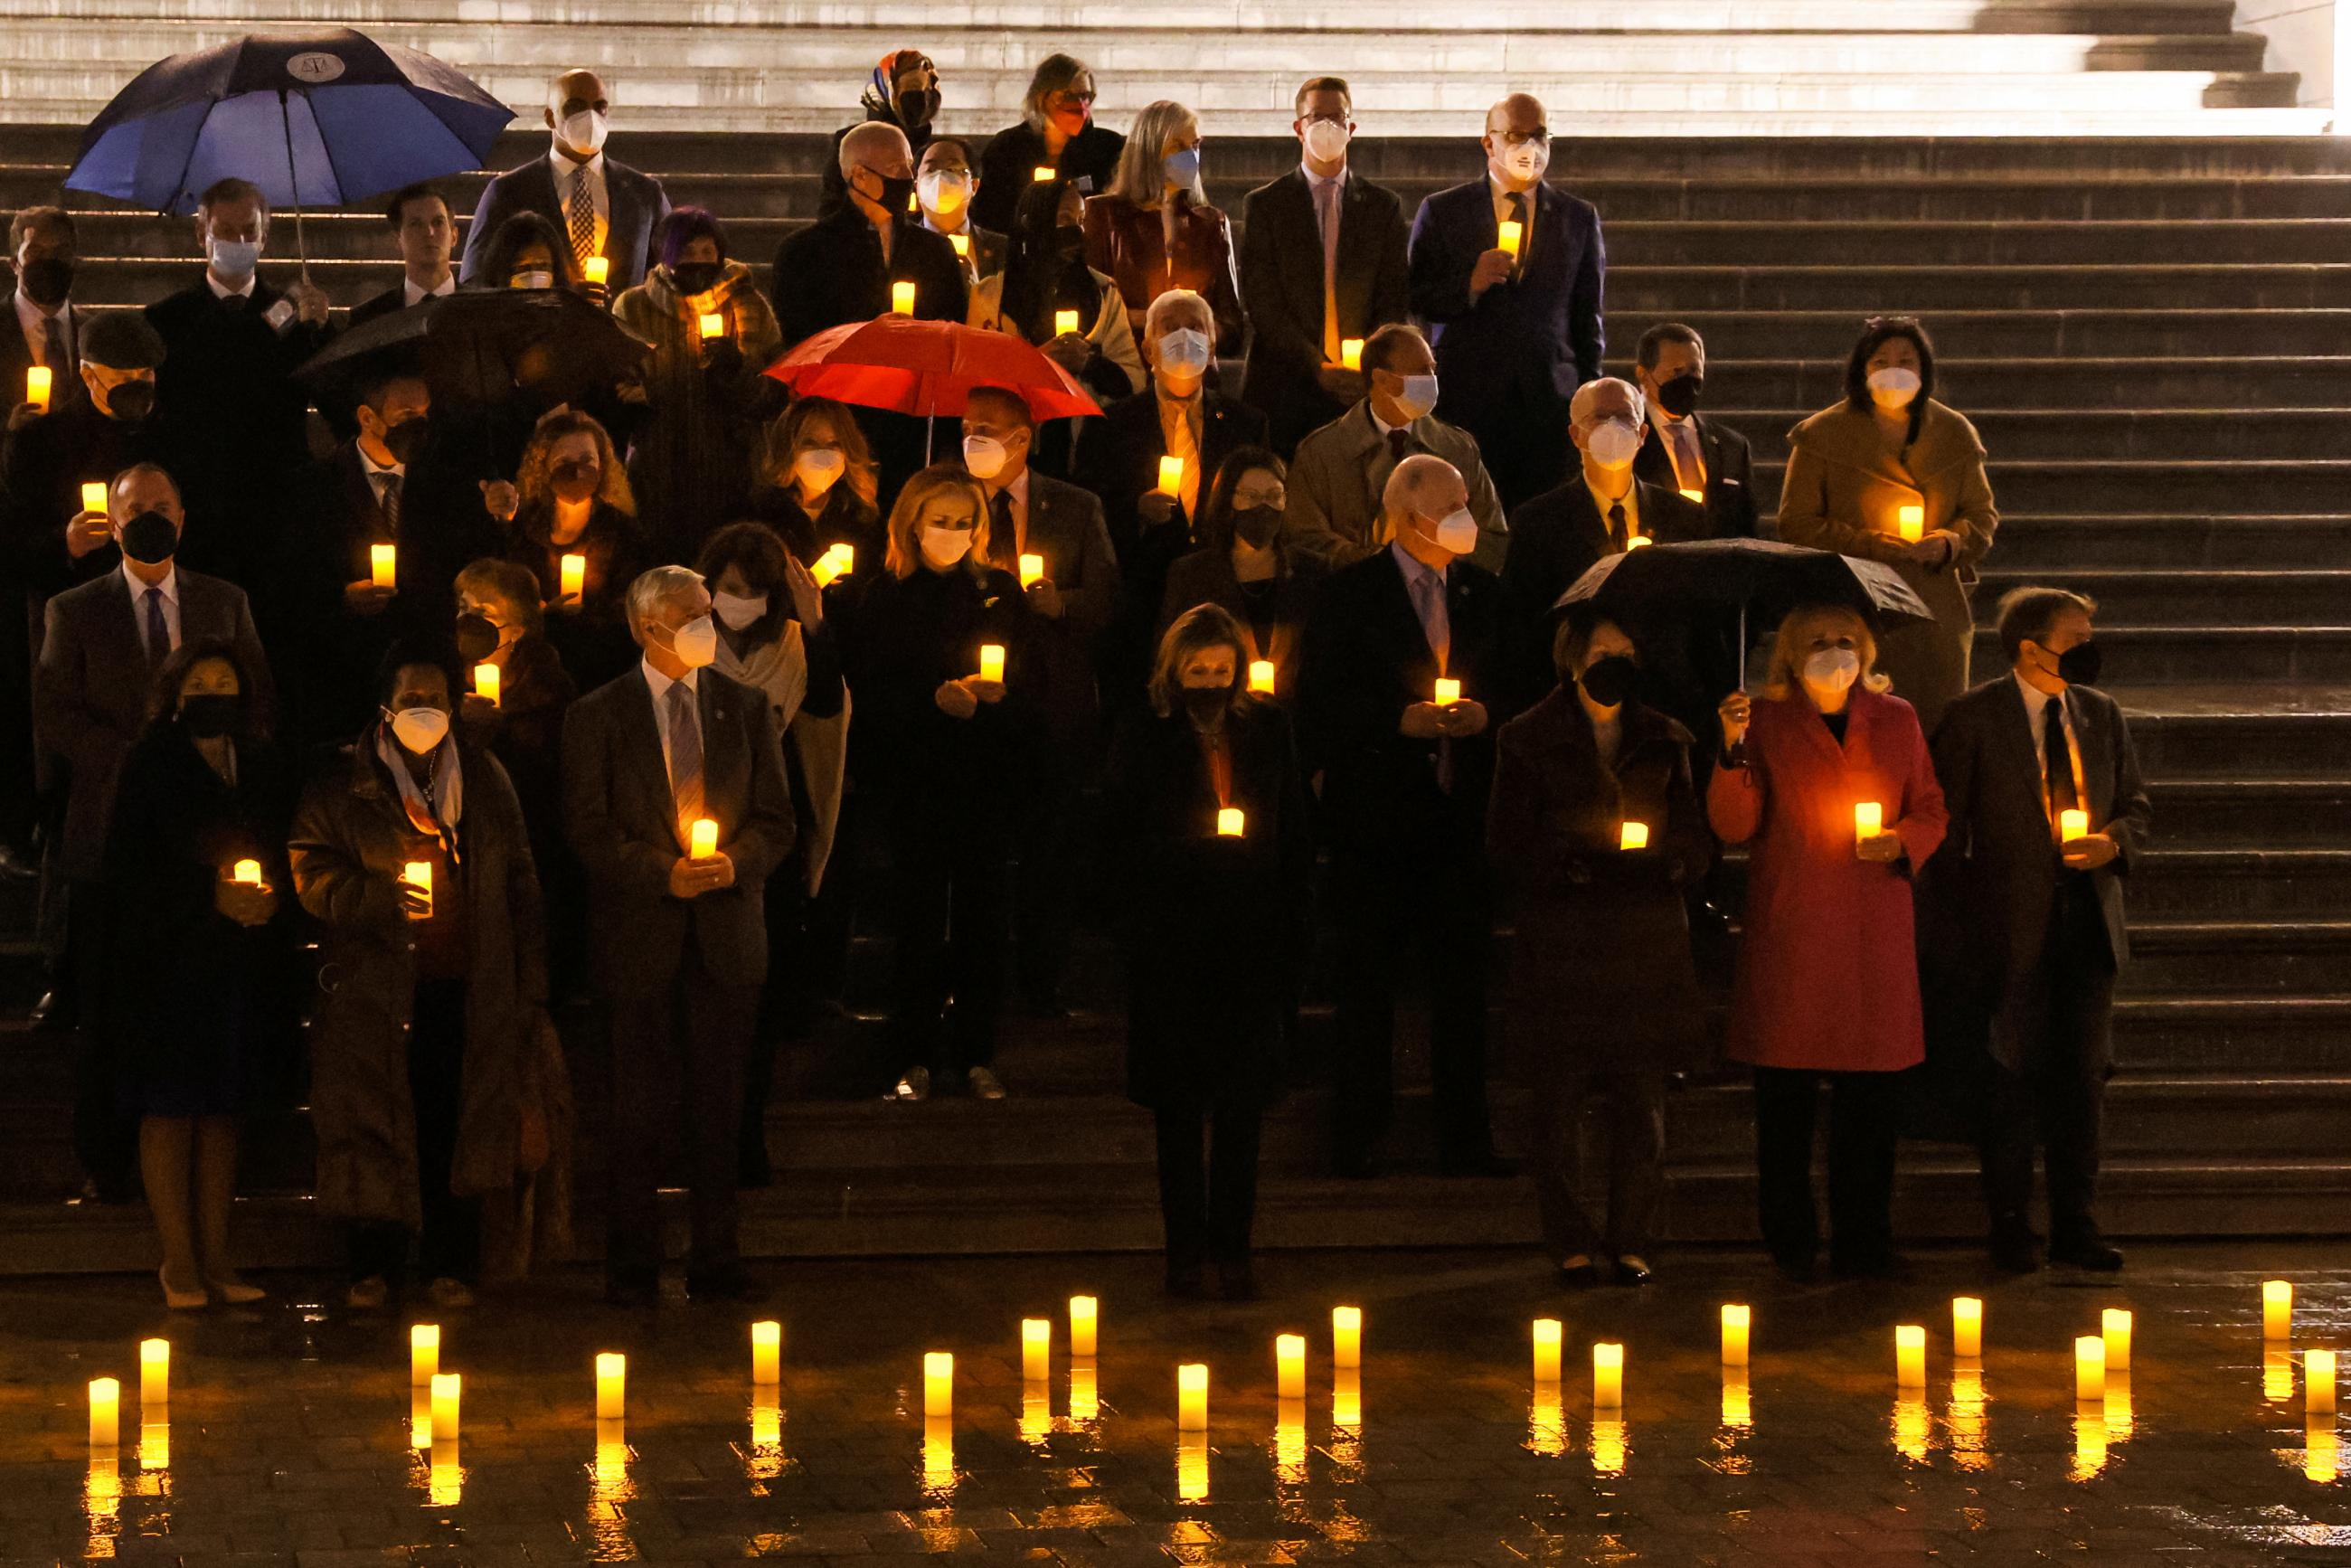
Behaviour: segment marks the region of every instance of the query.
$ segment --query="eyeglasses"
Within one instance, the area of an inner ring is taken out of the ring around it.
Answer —
[[[1499,133],[1503,145],[1513,147],[1530,144],[1547,147],[1550,137],[1547,128],[1539,127],[1525,132],[1505,131]]]
[[[1070,89],[1064,89],[1049,95],[1049,102],[1064,106],[1090,106],[1096,101],[1097,94],[1092,90],[1080,91]]]

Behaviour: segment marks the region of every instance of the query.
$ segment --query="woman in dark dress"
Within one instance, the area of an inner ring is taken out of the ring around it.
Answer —
[[[292,802],[292,779],[254,712],[252,675],[228,642],[190,641],[158,671],[148,725],[123,762],[106,853],[110,901],[110,1017],[138,1096],[141,1175],[164,1254],[160,1280],[168,1305],[177,1309],[258,1301],[264,1293],[240,1280],[227,1238],[242,1109],[256,1061],[292,1039],[293,1009],[289,981],[285,845]],[[235,875],[245,861],[252,880]]]
[[[1213,603],[1231,613],[1246,635],[1244,677],[1249,664],[1262,660],[1274,665],[1272,695],[1285,699],[1292,689],[1300,640],[1314,597],[1313,579],[1301,573],[1280,539],[1286,502],[1286,465],[1267,448],[1243,445],[1228,454],[1211,482],[1198,528],[1203,547],[1171,562],[1156,622],[1162,631],[1195,604]]]
[[[777,530],[796,559],[813,570],[830,547],[845,543],[856,550],[852,575],[879,573],[887,547],[877,504],[878,470],[862,429],[845,405],[823,397],[799,398],[768,427],[764,475],[754,491],[749,516]]]
[[[631,667],[639,656],[625,621],[625,594],[631,580],[662,556],[643,538],[631,485],[609,433],[594,417],[575,410],[559,410],[539,420],[514,484],[516,508],[508,520],[507,559],[532,571],[551,612],[546,634],[582,689],[592,690]],[[562,559],[576,555],[583,559],[584,584],[577,594],[564,591]]]
[[[1022,121],[991,137],[979,162],[979,185],[972,204],[971,222],[1000,233],[1010,231],[1017,202],[1040,168],[1051,168],[1061,183],[1090,180],[1092,193],[1108,190],[1126,138],[1092,120],[1096,89],[1090,68],[1071,56],[1056,52],[1039,63],[1024,96]]]
[[[1307,940],[1305,885],[1313,855],[1305,794],[1283,711],[1246,692],[1243,630],[1225,610],[1205,604],[1182,614],[1161,639],[1150,684],[1150,712],[1129,722],[1113,750],[1107,791],[1113,855],[1124,881],[1129,997],[1127,1066],[1130,1098],[1155,1112],[1169,1291],[1187,1298],[1203,1292],[1206,1263],[1215,1261],[1226,1299],[1250,1300],[1256,1292],[1250,1247],[1262,1115],[1283,1090],[1283,1054]]]

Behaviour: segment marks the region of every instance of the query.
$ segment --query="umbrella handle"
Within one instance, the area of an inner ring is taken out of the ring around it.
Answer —
[[[281,88],[278,92],[281,105],[281,126],[283,132],[297,234],[301,278],[306,285],[309,283],[306,240],[302,222],[302,207],[298,189],[298,172],[291,136],[290,97],[287,90]]]

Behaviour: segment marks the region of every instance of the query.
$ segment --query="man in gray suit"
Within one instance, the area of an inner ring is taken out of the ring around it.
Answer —
[[[591,946],[611,1019],[612,1123],[609,1138],[607,1298],[619,1305],[653,1304],[662,1254],[656,1192],[672,1153],[681,1149],[691,1197],[692,1247],[685,1285],[695,1300],[753,1301],[758,1293],[738,1260],[736,1194],[741,1100],[768,953],[761,889],[793,844],[795,822],[780,751],[765,697],[709,668],[717,644],[710,596],[700,576],[681,567],[661,566],[638,577],[627,593],[627,620],[643,655],[637,667],[575,702],[564,718],[562,755],[565,832],[588,877]],[[715,823],[715,848],[695,853],[695,823]]]
[[[541,215],[571,242],[575,274],[583,275],[588,257],[600,255],[610,258],[608,289],[612,296],[642,282],[651,264],[653,239],[672,206],[659,181],[603,154],[610,107],[604,86],[593,71],[574,68],[552,79],[543,117],[553,139],[549,153],[496,177],[485,188],[467,233],[460,274],[462,283],[473,284],[496,229],[510,216],[525,211]]]
[[[64,829],[46,872],[66,884],[68,920],[61,982],[76,997],[82,1027],[75,1124],[77,1152],[99,1197],[128,1197],[137,1127],[123,1121],[103,1040],[90,1023],[98,1018],[105,913],[100,872],[120,767],[146,720],[156,672],[184,642],[215,640],[233,642],[246,668],[256,676],[263,712],[269,703],[268,668],[244,591],[231,583],[175,566],[184,517],[178,486],[161,466],[143,463],[117,474],[110,488],[109,517],[121,557],[120,568],[47,600],[33,693],[37,767],[45,796],[64,799]]]
[[[2030,1218],[2034,1144],[2044,1147],[2052,1260],[2102,1272],[2122,1268],[2122,1254],[2102,1238],[2095,1216],[2104,1088],[2111,1063],[2111,1015],[2116,972],[2128,956],[2122,880],[2148,838],[2151,811],[2124,716],[2115,700],[2093,687],[2100,664],[2090,600],[2058,588],[2015,589],[1999,605],[1999,636],[2012,670],[1950,704],[1930,744],[1949,814],[1950,830],[1921,880],[1939,935],[1921,950],[1949,975],[1941,987],[1993,1065],[1980,1155],[1994,1262],[2021,1274],[2041,1267]]]

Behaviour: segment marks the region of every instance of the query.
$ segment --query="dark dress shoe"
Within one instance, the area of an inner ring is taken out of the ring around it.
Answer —
[[[2052,1244],[2050,1255],[2053,1261],[2092,1271],[2113,1272],[2122,1270],[2125,1261],[2123,1254],[2099,1236],[2094,1235],[2061,1239]]]
[[[705,1274],[689,1273],[686,1281],[688,1300],[701,1304],[727,1303],[749,1305],[762,1303],[769,1298],[768,1290],[747,1271],[738,1267],[714,1270]]]
[[[1461,1152],[1443,1156],[1440,1161],[1440,1175],[1448,1177],[1471,1178],[1507,1178],[1517,1175],[1516,1164],[1503,1158],[1489,1149]]]
[[[1993,1267],[2001,1273],[2019,1276],[2038,1272],[2043,1265],[2038,1239],[2029,1231],[2003,1231],[1993,1233],[1990,1240],[1989,1250]]]
[[[1631,1286],[1646,1285],[1654,1280],[1654,1271],[1646,1260],[1636,1255],[1625,1254],[1616,1258],[1614,1265],[1616,1281],[1620,1284]]]
[[[659,1301],[659,1274],[653,1270],[629,1270],[608,1274],[604,1289],[604,1299],[607,1304],[617,1307],[635,1309],[653,1307]]]
[[[1590,1256],[1579,1255],[1562,1261],[1558,1268],[1559,1282],[1562,1287],[1578,1290],[1588,1289],[1596,1285],[1600,1279],[1599,1265]]]

